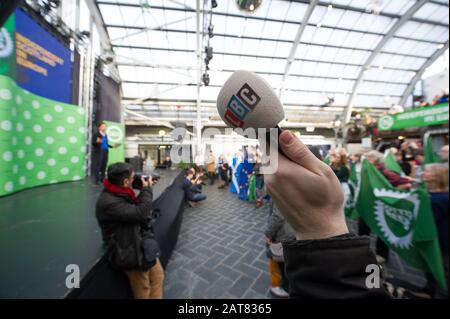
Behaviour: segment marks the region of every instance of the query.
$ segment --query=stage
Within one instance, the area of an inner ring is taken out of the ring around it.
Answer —
[[[62,298],[67,292],[65,281],[68,274],[65,270],[68,264],[77,264],[80,268],[81,279],[88,272],[103,253],[100,230],[95,217],[95,203],[102,186],[97,186],[86,180],[78,182],[71,182],[33,188],[8,196],[0,198],[0,271],[3,275],[0,287],[0,298]],[[173,182],[180,171],[158,170],[161,176],[161,180],[154,188],[154,200]]]

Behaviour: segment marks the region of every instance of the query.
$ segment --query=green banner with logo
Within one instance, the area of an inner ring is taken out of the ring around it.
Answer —
[[[108,161],[108,165],[119,162],[124,162],[125,158],[124,146],[125,132],[125,128],[124,124],[108,121],[104,121],[107,127],[107,131],[106,132],[108,136],[108,143],[114,147],[109,149]]]
[[[407,191],[400,191],[393,187],[386,179],[368,160],[364,160],[362,165],[360,186],[356,208],[360,215],[373,232],[387,244],[390,248],[394,250],[408,263],[412,266],[432,274],[443,289],[447,288],[435,222],[428,194],[423,188]]]
[[[449,104],[447,103],[425,107],[391,115],[387,115],[381,116],[378,120],[378,128],[380,131],[395,130],[419,127],[438,125],[448,123],[449,119]]]
[[[62,103],[35,95],[19,87],[13,79],[0,74],[0,196],[11,194],[17,191],[36,186],[67,181],[75,181],[85,178],[86,135],[84,110],[74,105]]]

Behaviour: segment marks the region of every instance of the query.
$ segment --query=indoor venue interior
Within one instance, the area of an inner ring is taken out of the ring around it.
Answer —
[[[1,0],[0,5],[0,299],[204,299],[280,299],[317,298],[448,299],[449,235],[449,0]]]

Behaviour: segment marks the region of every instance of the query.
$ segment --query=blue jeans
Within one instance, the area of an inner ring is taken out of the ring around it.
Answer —
[[[194,202],[198,202],[201,201],[206,200],[207,196],[204,194],[203,194],[198,193],[194,194],[190,200],[190,201]]]

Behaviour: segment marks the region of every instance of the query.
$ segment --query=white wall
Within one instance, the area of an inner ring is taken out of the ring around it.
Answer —
[[[347,146],[347,153],[349,154],[353,154],[361,151],[362,149],[363,151],[363,147],[361,143],[348,143]]]
[[[125,146],[125,156],[126,158],[130,158],[135,156],[138,155],[138,151],[139,145],[138,143],[134,143],[132,142],[126,141]]]
[[[426,101],[431,102],[436,95],[442,95],[442,92],[444,88],[448,88],[449,86],[449,70],[447,69],[443,69],[445,70],[441,72],[424,79],[423,81],[424,87],[423,85],[424,93],[426,96]]]

